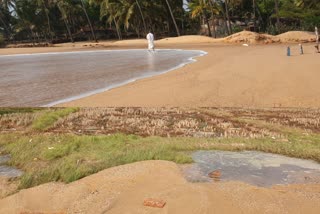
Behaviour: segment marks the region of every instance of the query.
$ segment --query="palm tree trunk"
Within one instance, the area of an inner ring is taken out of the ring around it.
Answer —
[[[228,22],[227,26],[229,34],[232,34],[231,23],[229,13],[228,4],[228,0],[225,0],[225,4],[226,16]]]
[[[30,27],[31,36],[33,45],[34,46],[35,46],[35,42],[34,33]]]
[[[116,27],[117,34],[120,41],[122,39],[121,32],[120,33],[119,28],[117,23],[114,17],[113,20]]]
[[[138,0],[136,0],[137,5],[140,12],[141,17],[143,22],[144,27],[144,31],[146,31],[143,33],[147,34],[147,30],[145,21],[142,11],[141,7]]]
[[[42,0],[43,7],[45,12],[48,26],[49,36],[50,34],[51,44],[53,41],[53,36],[52,34],[50,20],[48,10],[45,4],[44,0]]]
[[[169,9],[170,15],[171,13],[171,17],[175,26],[176,30],[178,36],[180,36],[180,31],[179,30],[175,19],[170,5],[168,1],[169,0],[166,0],[167,5]]]
[[[255,0],[252,0],[252,5],[253,3],[252,7],[253,5],[253,14],[254,28],[254,32],[256,32],[256,7]]]
[[[225,30],[224,31],[226,35],[230,35],[229,28],[228,27],[226,13],[225,12],[221,12],[223,13],[223,18],[224,22],[223,20],[225,27],[224,28]]]
[[[208,1],[211,8],[211,15],[212,19],[213,33],[214,38],[216,38],[216,35],[215,22],[214,16],[213,9],[212,1],[210,0]]]
[[[213,15],[212,20],[213,33],[213,37],[216,38],[217,38],[217,34],[216,36],[217,32],[216,34],[216,28],[215,19]]]
[[[72,43],[74,43],[74,41],[71,33],[70,28],[68,24],[66,19],[64,18],[63,18],[65,25],[67,29],[67,31],[69,35],[69,37]]]
[[[204,12],[203,10],[203,15],[208,28],[208,31],[209,37],[212,37],[212,35],[210,27],[209,21],[205,13]]]
[[[86,18],[88,22],[90,28],[93,38],[95,41],[95,42],[99,42],[98,41],[96,38],[92,25],[89,17],[86,10],[83,0],[81,0],[82,8],[86,16]]]
[[[277,18],[276,25],[276,29],[279,34],[280,21],[279,12],[279,0],[275,0],[275,6],[276,20]]]

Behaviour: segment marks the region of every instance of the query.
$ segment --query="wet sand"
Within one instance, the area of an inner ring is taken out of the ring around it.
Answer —
[[[320,213],[320,185],[300,185],[278,186],[267,188],[258,187],[238,182],[198,183],[189,183],[184,179],[178,166],[172,162],[162,161],[145,161],[108,169],[70,184],[52,183],[21,191],[0,201],[0,213],[46,213],[120,213],[188,213],[192,214],[223,213]],[[162,209],[142,206],[145,198],[154,198],[166,201],[166,206]]]
[[[103,50],[68,52],[61,52],[41,54],[28,54],[0,56],[0,76],[2,77],[0,81],[0,106],[5,107],[46,106],[50,106],[105,91],[111,88],[119,86],[139,79],[162,74],[188,63],[194,62],[193,58],[205,54],[199,51],[159,50],[153,52],[142,49],[132,49],[130,50]]]
[[[182,106],[186,107],[203,106],[249,107],[320,107],[320,55],[314,53],[313,44],[305,45],[305,55],[299,56],[297,45],[295,50],[293,47],[293,56],[286,57],[286,45],[257,45],[246,47],[239,45],[199,44],[200,45],[184,44],[171,45],[176,48],[199,49],[208,52],[208,55],[198,58],[198,62],[166,74],[157,77],[146,79],[106,92],[64,104],[62,106],[142,106],[146,107],[169,106]]]
[[[286,44],[257,45],[243,46],[239,44],[229,44],[213,41],[209,38],[185,37],[179,39],[168,39],[157,41],[156,48],[186,49],[191,50],[202,50],[208,52],[208,55],[198,58],[198,62],[159,76],[145,79],[105,92],[63,104],[60,106],[142,106],[147,107],[170,106],[185,106],[189,107],[202,106],[259,107],[320,107],[320,86],[319,82],[320,76],[320,55],[315,53],[313,44],[304,44],[305,55],[299,56],[298,44],[292,44],[292,57],[286,57]],[[0,49],[0,54],[33,53],[52,51],[89,50],[145,48],[146,44],[145,40],[130,40],[117,42],[101,42],[97,45],[88,43],[64,44],[54,48]]]

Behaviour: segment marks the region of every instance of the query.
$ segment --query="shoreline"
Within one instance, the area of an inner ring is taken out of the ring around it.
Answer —
[[[160,107],[166,106],[177,107],[203,107],[207,106],[214,107],[296,107],[300,108],[320,107],[320,85],[314,80],[320,77],[317,71],[320,67],[319,55],[312,53],[313,44],[305,44],[305,55],[299,56],[296,54],[291,57],[287,57],[284,51],[287,46],[282,44],[268,45],[253,45],[245,48],[241,45],[219,44],[196,45],[190,44],[180,44],[175,46],[176,48],[196,49],[200,49],[207,52],[208,54],[200,58],[196,62],[162,75],[141,80],[95,95],[61,105],[65,107],[75,106],[86,107],[125,106]],[[303,75],[306,70],[309,74]],[[230,56],[230,62],[227,60]]]
[[[145,79],[152,78],[156,77],[160,75],[163,75],[172,71],[182,68],[187,65],[197,62],[196,58],[198,58],[206,55],[208,53],[207,52],[200,50],[192,50],[195,51],[199,51],[199,55],[197,56],[191,57],[187,59],[187,62],[182,63],[167,70],[162,71],[156,74],[148,74],[132,79],[127,80],[121,83],[115,84],[113,84],[104,88],[99,89],[92,91],[90,91],[80,95],[74,96],[60,100],[51,102],[51,103],[41,106],[42,107],[51,107],[61,105],[77,100],[87,97],[106,92],[135,82]],[[161,50],[166,50],[183,51],[187,51],[189,50],[175,49],[157,49],[154,51]],[[146,50],[144,49],[121,49],[121,51],[132,50]],[[116,50],[98,50],[99,52],[112,51],[118,51]],[[81,52],[98,52],[96,51],[78,51]],[[66,53],[75,53],[73,52],[63,52]],[[50,53],[43,53],[46,54],[52,54]],[[60,52],[56,52],[57,55]]]
[[[103,92],[55,106],[74,107],[138,106],[145,107],[161,107],[165,106],[174,107],[248,107],[262,108],[267,107],[320,108],[320,86],[316,80],[320,78],[318,70],[320,66],[319,54],[315,54],[312,43],[304,43],[305,55],[299,55],[297,43],[292,44],[292,57],[286,57],[286,44],[253,44],[246,47],[241,44],[234,44],[216,41],[211,38],[204,38],[200,36],[181,38],[171,38],[156,41],[156,49],[172,49],[203,50],[208,54],[198,58],[196,62],[157,76],[141,79]],[[17,49],[11,50],[0,49],[0,54],[24,54],[50,52],[62,52],[137,49],[146,49],[146,40],[127,40],[112,42],[100,42],[96,48],[96,43],[63,44],[58,47]]]
[[[161,75],[165,74],[172,71],[183,67],[189,64],[196,62],[196,58],[206,55],[207,53],[201,50],[191,50],[159,48],[155,50],[154,54],[160,53],[159,57],[168,51],[169,55],[171,52],[179,55],[180,51],[182,55],[189,52],[189,56],[184,57],[176,63],[172,63],[171,62],[172,66],[164,68],[147,70],[142,74],[138,76],[129,77],[117,82],[111,83],[105,87],[99,88],[92,90],[82,92],[84,93],[73,95],[60,99],[54,100],[46,104],[40,105],[40,107],[50,107],[83,98],[100,93],[132,83],[143,79],[152,78]],[[88,54],[100,54],[122,53],[126,53],[133,54],[137,52],[141,53],[147,52],[147,49],[138,49],[127,49],[105,50],[84,50],[80,51],[58,52],[36,53],[31,54],[31,53],[18,54],[10,55],[0,55],[0,59],[3,58],[13,59],[16,57],[32,56],[35,57],[46,55],[49,57],[56,55],[65,56],[71,55],[72,56],[82,56]],[[109,67],[105,69],[110,69]]]

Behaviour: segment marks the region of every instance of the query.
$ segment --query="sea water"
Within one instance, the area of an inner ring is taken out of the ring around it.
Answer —
[[[35,106],[50,106],[61,103],[98,93],[144,78],[162,74],[195,61],[194,57],[202,56],[206,52],[193,50],[156,50],[155,52],[144,50],[103,50],[101,51],[92,51],[70,52],[54,53],[32,54],[8,55],[0,56],[0,106],[5,107],[16,106],[14,107]]]

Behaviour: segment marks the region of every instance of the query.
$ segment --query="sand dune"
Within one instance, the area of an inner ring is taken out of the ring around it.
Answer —
[[[315,42],[315,35],[313,32],[299,31],[290,31],[276,36],[280,41],[280,42],[284,43],[291,42]]]
[[[156,41],[156,44],[160,45],[167,44],[165,45],[172,44],[191,44],[214,43],[222,43],[220,42],[229,43],[238,43],[259,44],[282,43],[296,43],[315,42],[315,36],[313,32],[299,31],[292,31],[288,32],[275,36],[267,34],[261,34],[253,32],[247,31],[243,31],[223,38],[217,38],[217,39],[210,37],[198,35],[191,35],[178,37],[174,37],[161,39]],[[114,44],[119,45],[136,45],[145,43],[144,38],[139,40],[128,40],[115,42]]]
[[[297,31],[292,31],[288,32],[275,36],[267,34],[261,34],[248,31],[242,31],[242,32],[234,34],[225,38],[223,41],[225,42],[234,43],[241,43],[256,44],[260,44],[281,43],[297,43],[314,42],[315,40],[315,36],[313,32]]]

